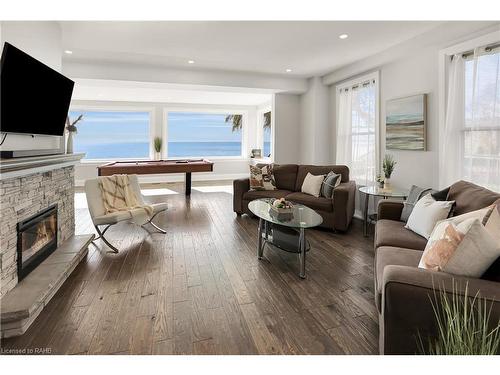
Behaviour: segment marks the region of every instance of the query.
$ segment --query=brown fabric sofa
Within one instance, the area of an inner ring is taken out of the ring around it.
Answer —
[[[269,191],[250,191],[249,178],[239,179],[233,182],[234,191],[233,204],[233,210],[238,214],[251,214],[248,208],[248,203],[253,200],[260,198],[279,198],[284,197],[288,200],[305,205],[313,209],[321,215],[323,219],[322,227],[326,227],[335,230],[346,231],[348,228],[354,215],[356,186],[354,181],[349,181],[349,170],[347,166],[338,165],[322,166],[287,164],[281,165],[275,164],[273,170],[277,190]],[[341,182],[339,186],[334,189],[333,199],[322,197],[316,197],[300,192],[302,184],[308,172],[314,175],[326,174],[332,171],[341,175]]]
[[[406,223],[399,221],[403,206],[401,202],[381,201],[378,207],[378,220],[375,229],[375,300],[379,313],[379,349],[381,354],[412,354],[420,352],[417,343],[418,333],[422,337],[425,346],[429,337],[436,337],[437,332],[436,323],[431,302],[434,298],[434,290],[443,289],[450,292],[454,283],[459,286],[458,291],[463,294],[467,282],[470,295],[474,295],[479,291],[481,296],[492,303],[491,322],[496,324],[500,318],[500,257],[480,279],[467,278],[450,274],[419,269],[418,264],[428,240],[403,227]],[[500,203],[500,194],[488,190],[468,182],[460,181],[450,187],[447,199],[457,201],[452,215],[457,215],[483,208],[496,202]]]

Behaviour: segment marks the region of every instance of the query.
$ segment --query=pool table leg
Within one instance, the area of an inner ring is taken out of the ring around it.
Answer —
[[[191,194],[191,172],[186,172],[185,181],[185,194],[186,196],[190,196]]]

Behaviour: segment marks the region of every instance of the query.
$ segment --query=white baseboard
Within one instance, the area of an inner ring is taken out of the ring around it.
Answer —
[[[161,174],[157,175],[138,175],[139,181],[141,183],[165,183],[184,182],[185,176],[184,174]],[[250,176],[248,173],[224,174],[203,173],[192,173],[192,181],[218,181],[233,180]],[[75,179],[75,186],[83,186],[85,181],[81,179]]]

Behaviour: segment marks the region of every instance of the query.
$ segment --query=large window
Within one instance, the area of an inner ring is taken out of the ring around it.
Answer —
[[[338,100],[337,135],[336,141],[337,153],[337,164],[346,164],[350,169],[350,175],[351,179],[356,181],[358,185],[369,185],[374,183],[377,166],[378,141],[377,132],[377,107],[376,82],[375,78],[366,78],[357,82],[337,87]]]
[[[263,156],[266,157],[271,157],[271,111],[267,111],[262,114],[263,118],[262,120],[263,128]]]
[[[463,53],[452,56],[449,68],[448,89],[443,151],[443,155],[441,159],[441,169],[444,176],[442,186],[448,185],[461,179],[467,180],[500,192],[500,50],[481,47],[469,53]]]
[[[190,112],[168,112],[168,157],[200,157],[223,156],[242,156],[242,134],[244,123],[244,115],[237,113],[212,113]]]
[[[476,182],[493,189],[500,190],[500,73],[499,69],[500,53],[495,53],[476,56],[465,61],[465,123],[463,135],[464,148],[463,153],[464,160],[463,165],[463,178]]]
[[[149,131],[149,126],[150,116],[149,112],[115,111],[82,111],[74,110],[69,113],[70,120],[72,121],[82,114],[84,118],[77,125],[78,132],[74,138],[74,151],[86,153],[86,159],[106,159],[110,160],[132,158],[148,158],[150,154],[149,149],[150,140]]]

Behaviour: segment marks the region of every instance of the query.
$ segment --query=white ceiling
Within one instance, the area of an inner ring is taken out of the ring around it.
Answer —
[[[64,61],[103,61],[124,63],[147,64],[189,69],[213,69],[289,75],[297,77],[307,77],[324,74],[343,66],[379,52],[426,32],[443,23],[436,21],[248,21],[195,21],[138,21],[132,22],[110,21],[63,21],[63,49],[73,50],[73,55],[64,55]],[[350,36],[342,41],[337,37],[344,33]],[[187,60],[194,60],[195,64],[188,64]],[[292,73],[285,73],[285,69],[292,69]]]
[[[271,94],[260,92],[244,92],[240,89],[236,90],[229,89],[223,90],[221,88],[213,89],[209,87],[198,87],[191,85],[176,85],[161,83],[140,82],[107,80],[83,79],[76,79],[72,100],[108,101],[135,102],[149,102],[172,103],[218,105],[251,106],[255,106],[271,103]]]

